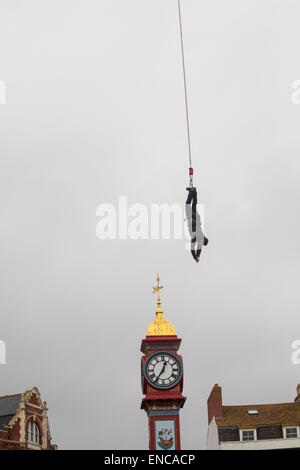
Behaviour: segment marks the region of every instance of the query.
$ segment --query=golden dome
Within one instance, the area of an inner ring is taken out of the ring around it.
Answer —
[[[163,287],[159,285],[159,276],[157,276],[157,286],[153,288],[158,294],[156,317],[154,321],[150,324],[147,330],[147,336],[175,336],[176,334],[174,326],[164,318],[163,312],[160,307],[161,304],[160,299],[160,290]]]
[[[157,310],[155,319],[149,326],[147,330],[147,336],[168,336],[170,335],[175,336],[176,334],[174,326],[164,318],[163,312]]]

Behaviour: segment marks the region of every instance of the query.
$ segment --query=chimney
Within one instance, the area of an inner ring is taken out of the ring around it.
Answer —
[[[210,424],[211,420],[215,417],[222,417],[222,391],[221,387],[217,384],[216,383],[211,392],[207,402],[208,410],[208,423]]]
[[[300,403],[300,384],[298,384],[297,389],[297,397],[295,398],[295,402],[296,402]]]

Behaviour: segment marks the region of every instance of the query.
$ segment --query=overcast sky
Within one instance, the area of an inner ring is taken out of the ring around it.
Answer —
[[[184,362],[186,404],[181,413],[182,448],[198,449],[206,446],[207,420],[206,401],[215,382],[222,386],[224,404],[251,404],[293,401],[300,378],[300,367],[291,363],[291,342],[299,338],[299,241],[300,237],[299,138],[300,106],[291,104],[292,82],[299,79],[300,3],[296,0],[182,0],[193,158],[199,201],[205,205],[205,232],[210,241],[197,266],[182,240],[119,240],[101,241],[96,237],[97,207],[106,202],[117,206],[119,195],[127,195],[129,204],[185,203],[188,164],[178,20],[176,0],[0,0],[0,79],[6,82],[6,105],[0,105],[0,286],[1,318],[0,339],[7,343],[7,366],[1,366],[0,394],[23,392],[28,386],[37,386],[48,405],[53,442],[61,448],[146,449],[148,445],[146,413],[139,409],[142,396],[140,384],[140,344],[157,309],[152,291],[158,271],[163,285],[162,308],[182,339],[181,350]]]

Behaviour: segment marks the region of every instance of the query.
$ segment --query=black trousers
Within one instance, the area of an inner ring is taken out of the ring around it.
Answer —
[[[197,197],[197,192],[195,191],[189,191],[188,198],[187,196],[186,204],[192,204],[192,231],[195,232],[196,232],[196,215]]]

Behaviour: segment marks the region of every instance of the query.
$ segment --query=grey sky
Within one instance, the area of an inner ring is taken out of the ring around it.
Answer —
[[[197,266],[181,241],[99,241],[96,237],[96,207],[103,202],[117,203],[119,195],[127,195],[130,203],[185,203],[188,165],[179,36],[176,0],[0,0],[0,79],[7,83],[7,105],[0,105],[0,252],[1,318],[0,339],[7,343],[7,365],[1,368],[0,394],[21,392],[35,384],[48,404],[53,441],[63,448],[148,448],[147,416],[140,408],[140,343],[155,313],[155,299],[151,291],[158,270],[162,279],[162,309],[182,340],[185,379],[184,393],[188,398],[181,415],[182,448],[189,449],[205,447],[207,427],[206,400],[214,383],[222,384],[224,401],[229,404],[291,401],[300,378],[300,367],[291,364],[291,342],[299,337],[299,170],[299,134],[300,106],[291,105],[291,83],[300,77],[298,52],[300,5],[296,0],[182,0],[182,10],[188,80],[193,160],[200,201],[205,204],[205,230],[210,242]]]

